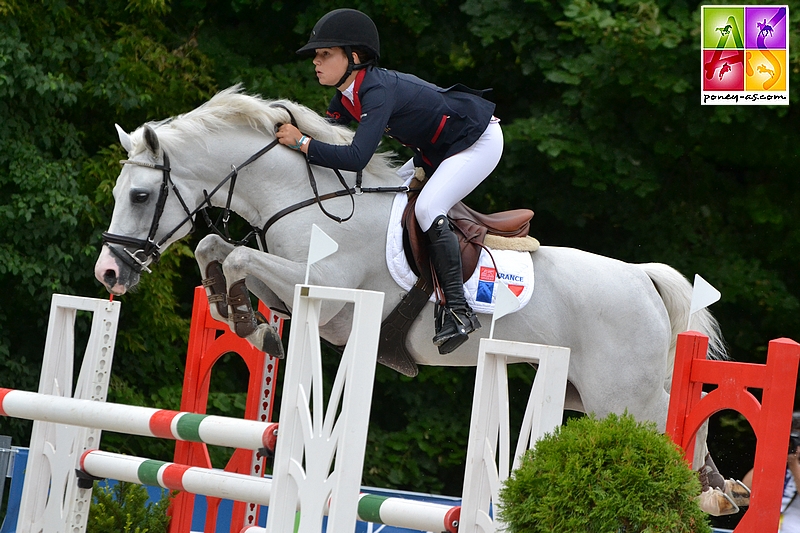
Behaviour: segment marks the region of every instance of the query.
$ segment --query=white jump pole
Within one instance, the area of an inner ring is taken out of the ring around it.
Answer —
[[[97,478],[108,478],[143,485],[155,486],[171,490],[185,491],[195,494],[268,506],[270,498],[272,479],[229,472],[219,469],[208,469],[101,451],[91,450],[84,453],[80,462],[82,471]]]
[[[197,442],[213,445],[255,450],[265,447],[270,447],[269,443],[277,424],[264,422],[158,409],[145,407],[60,397],[24,391],[0,388],[0,415],[142,436]]]

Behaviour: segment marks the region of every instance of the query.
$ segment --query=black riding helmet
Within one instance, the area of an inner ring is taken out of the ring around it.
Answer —
[[[343,48],[348,59],[348,69],[336,86],[340,85],[355,70],[362,69],[377,62],[380,56],[380,42],[377,28],[369,16],[355,9],[343,8],[329,12],[316,23],[306,45],[299,49],[296,53],[303,56],[313,56],[316,49],[321,48],[339,47]],[[352,48],[360,48],[366,50],[371,56],[369,60],[358,65],[353,62],[352,53]]]

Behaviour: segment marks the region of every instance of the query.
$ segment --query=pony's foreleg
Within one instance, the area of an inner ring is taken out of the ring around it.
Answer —
[[[245,338],[258,348],[276,357],[283,357],[283,347],[276,329],[265,320],[261,320],[258,314],[254,312],[250,300],[248,284],[252,283],[261,292],[267,291],[268,305],[278,302],[292,302],[295,284],[303,282],[305,265],[250,248],[237,247],[228,254],[222,266],[227,283],[228,303],[230,312],[229,323],[236,334]]]
[[[253,312],[248,291],[243,280],[229,290],[223,266],[228,257],[236,247],[213,233],[201,240],[194,253],[201,272],[204,276],[203,281],[207,296],[212,317],[228,324],[232,331],[244,337],[256,347],[278,358],[283,358],[283,349],[280,337],[274,327],[268,324],[260,315]]]
[[[213,234],[201,240],[195,250],[195,258],[197,262],[202,276],[202,283],[206,292],[212,317],[223,322],[228,322],[227,286],[221,264],[235,247],[218,236]]]

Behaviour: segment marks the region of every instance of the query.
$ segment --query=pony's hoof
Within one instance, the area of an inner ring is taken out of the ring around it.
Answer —
[[[265,323],[260,323],[256,330],[248,339],[255,347],[275,358],[280,359],[284,359],[285,355],[281,338],[275,328],[269,324]]]
[[[739,512],[739,508],[736,504],[730,497],[720,490],[715,488],[710,488],[700,494],[697,498],[698,504],[703,512],[713,516],[723,516],[735,514]]]
[[[749,507],[751,490],[739,480],[731,479],[726,479],[724,485],[724,493],[731,498],[736,505],[740,507]]]

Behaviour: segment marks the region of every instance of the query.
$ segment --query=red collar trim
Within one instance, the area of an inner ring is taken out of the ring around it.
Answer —
[[[366,73],[366,69],[359,71],[354,81],[353,94],[353,102],[343,95],[340,94],[341,102],[345,108],[352,116],[356,121],[360,122],[361,114],[361,105],[359,95],[360,87]]]

